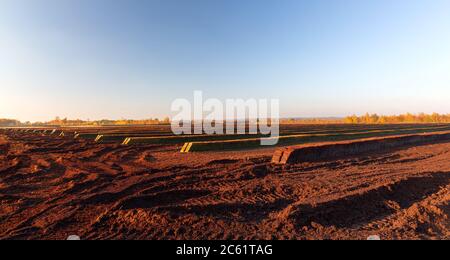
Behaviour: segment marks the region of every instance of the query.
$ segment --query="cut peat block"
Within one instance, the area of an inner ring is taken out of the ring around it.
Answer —
[[[401,135],[395,136],[370,138],[357,140],[326,143],[311,144],[307,145],[288,147],[278,149],[274,154],[272,159],[272,163],[277,164],[293,164],[307,162],[313,162],[337,159],[345,157],[354,156],[365,153],[376,152],[381,152],[386,150],[400,148],[413,145],[419,145],[437,142],[450,141],[450,131],[445,132],[418,134]]]
[[[366,132],[325,134],[307,134],[279,136],[277,146],[297,145],[311,143],[341,141],[367,138],[391,136],[410,134],[415,134],[432,132],[449,131],[450,127],[448,127],[407,129],[398,130],[370,131]],[[215,151],[234,150],[245,150],[261,148],[270,148],[270,146],[261,146],[261,142],[262,138],[246,138],[248,139],[235,140],[213,141],[186,142],[180,152],[184,153],[195,152]]]

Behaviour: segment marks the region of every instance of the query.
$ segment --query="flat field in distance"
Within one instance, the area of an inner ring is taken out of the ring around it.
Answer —
[[[450,239],[450,141],[443,140],[315,161],[282,165],[272,164],[272,158],[278,149],[288,146],[310,145],[323,142],[330,143],[363,139],[450,131],[450,124],[399,124],[395,125],[282,125],[279,145],[275,147],[260,147],[259,140],[267,136],[252,135],[196,136],[174,136],[168,126],[76,128],[26,128],[0,129],[0,239],[64,239],[70,235],[79,235],[83,239],[365,239],[371,235],[378,235],[383,239]],[[188,152],[179,152],[190,144]]]

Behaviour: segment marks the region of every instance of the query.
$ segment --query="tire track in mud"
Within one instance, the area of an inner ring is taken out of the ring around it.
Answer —
[[[127,197],[148,192],[150,190],[155,189],[163,191],[179,187],[187,186],[197,181],[194,176],[205,174],[211,174],[212,173],[204,169],[191,169],[183,167],[184,168],[155,169],[151,170],[144,177],[140,176],[131,176],[119,181],[120,177],[116,179],[117,181],[114,185],[104,188],[102,193],[97,193],[100,190],[96,190],[96,194],[78,201],[79,203],[96,204],[105,204],[119,201]],[[116,187],[122,187],[119,189]]]
[[[179,215],[191,215],[207,217],[211,217],[224,220],[232,220],[233,218],[238,221],[249,222],[255,221],[262,222],[269,216],[291,204],[294,200],[295,196],[291,196],[291,200],[287,199],[289,192],[264,191],[252,190],[245,194],[239,194],[237,190],[241,190],[247,185],[252,186],[251,181],[259,182],[262,178],[256,178],[248,180],[242,180],[238,177],[232,180],[224,180],[220,187],[224,188],[230,193],[218,192],[207,194],[202,194],[199,198],[189,197],[187,201],[182,201],[176,205],[163,205],[156,203],[158,194],[147,196],[139,196],[132,199],[134,207],[130,209],[135,209],[150,208],[158,212]],[[343,211],[347,209],[347,204],[340,205],[339,201],[319,209],[318,211],[327,212],[328,208],[332,208],[336,207]],[[399,187],[394,189],[393,194],[410,188],[415,185],[406,183]],[[371,184],[355,187],[354,190],[358,191],[362,189],[371,189]],[[360,207],[366,207],[365,202],[366,204],[371,195],[361,199]],[[130,210],[129,206],[130,201],[125,201],[123,205],[128,205],[124,207],[117,207],[123,210]],[[378,174],[374,173],[374,178],[378,175],[382,177],[390,174],[384,173]],[[423,190],[428,190],[433,187],[425,186]],[[250,198],[250,194],[261,194]],[[248,170],[256,166],[248,166]],[[376,177],[372,185],[377,183]],[[177,199],[171,204],[177,204]],[[340,226],[338,222],[332,224]],[[343,229],[349,227],[339,226]],[[368,176],[361,176],[362,179]],[[392,186],[388,186],[388,191]],[[375,189],[375,194],[379,191]],[[374,160],[371,163],[378,161]],[[422,179],[426,181],[429,179]]]
[[[450,172],[437,172],[427,176],[413,177],[388,185],[383,186],[360,193],[324,202],[298,202],[279,213],[277,217],[293,222],[299,226],[307,226],[313,223],[318,223],[323,226],[334,226],[340,228],[349,228],[376,220],[381,219],[393,214],[398,210],[407,208],[429,196],[433,195],[450,183]]]
[[[109,182],[110,180],[103,177],[98,180],[84,181],[79,180],[80,174],[73,178],[64,178],[67,170],[65,166],[57,162],[56,156],[60,153],[65,153],[69,150],[71,154],[91,149],[84,144],[84,147],[79,149],[72,149],[71,147],[78,144],[71,142],[56,145],[53,143],[41,142],[32,142],[27,143],[27,149],[20,149],[24,147],[19,141],[14,141],[9,145],[14,147],[17,143],[18,148],[11,150],[23,153],[23,155],[16,156],[16,164],[7,168],[3,167],[0,177],[5,187],[0,190],[0,194],[17,194],[18,196],[8,201],[11,205],[17,204],[19,200],[22,201],[32,200],[19,195],[33,191],[34,201],[28,204],[28,209],[22,202],[22,208],[1,216],[2,220],[8,223],[9,228],[0,237],[18,238],[30,231],[36,232],[40,231],[43,227],[36,227],[36,223],[46,218],[51,218],[52,215],[57,216],[65,209],[70,207],[70,198],[77,196],[80,192],[87,191],[93,187],[98,187],[102,181]],[[23,219],[15,224],[13,223],[21,219]],[[58,209],[51,213],[54,208]],[[64,188],[67,183],[68,187]]]

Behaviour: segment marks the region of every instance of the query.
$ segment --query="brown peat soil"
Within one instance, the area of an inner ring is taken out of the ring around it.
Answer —
[[[13,132],[0,134],[0,239],[64,239],[71,235],[77,235],[84,239],[321,239],[365,239],[370,235],[378,235],[383,239],[450,239],[450,143],[443,142],[329,161],[281,166],[271,165],[271,158],[275,148],[247,151],[212,152],[181,154],[176,145],[157,145],[123,146],[119,144],[100,144],[79,139]]]

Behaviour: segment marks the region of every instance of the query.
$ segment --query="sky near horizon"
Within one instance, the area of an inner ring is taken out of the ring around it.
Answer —
[[[369,113],[388,114],[430,112],[450,113],[450,0],[176,0],[0,0],[0,118],[15,118],[24,121],[47,121],[57,116],[84,119],[149,118],[171,116],[170,103],[177,98],[192,99],[194,90],[203,90],[205,98],[279,98],[282,117],[319,117]]]

